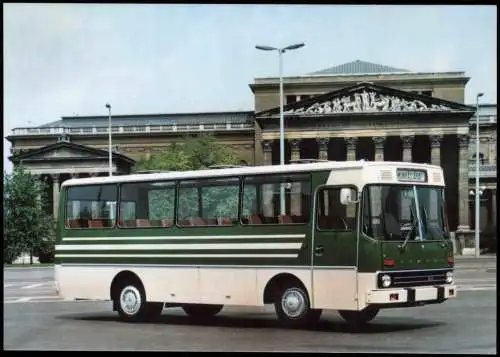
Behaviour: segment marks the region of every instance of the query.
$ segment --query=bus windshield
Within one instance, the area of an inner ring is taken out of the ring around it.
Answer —
[[[446,225],[445,224],[444,191],[443,187],[435,187],[408,185],[370,185],[365,188],[363,194],[363,210],[362,227],[363,233],[375,239],[393,241],[428,240],[441,240],[445,238]]]

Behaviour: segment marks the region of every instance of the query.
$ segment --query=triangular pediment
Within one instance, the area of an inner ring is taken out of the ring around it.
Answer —
[[[416,112],[426,113],[439,112],[474,112],[474,108],[462,104],[431,97],[408,92],[370,83],[360,83],[355,85],[310,98],[284,106],[284,112],[287,116],[294,115],[348,115],[358,113],[385,113],[390,114]],[[259,117],[271,117],[279,115],[280,109],[278,107],[257,113],[255,114]]]
[[[67,159],[70,160],[90,160],[104,158],[108,158],[108,151],[97,149],[82,145],[75,144],[67,141],[62,141],[57,143],[43,147],[10,157],[10,160],[15,163],[20,161],[55,160]],[[113,158],[120,158],[126,161],[134,162],[134,160],[118,153],[113,153]]]

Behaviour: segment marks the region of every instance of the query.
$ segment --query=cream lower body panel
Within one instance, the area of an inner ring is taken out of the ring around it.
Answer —
[[[357,309],[356,288],[356,270],[353,266],[352,268],[343,269],[333,268],[328,269],[326,268],[315,269],[313,273],[314,278],[313,283],[314,290],[312,307],[318,309],[326,309],[353,310]]]
[[[249,306],[262,306],[264,291],[267,284],[273,277],[281,273],[291,274],[298,278],[310,293],[311,289],[311,273],[309,269],[303,268],[286,268],[226,267],[187,267],[165,266],[143,267],[103,265],[55,265],[55,272],[58,294],[65,299],[110,300],[111,283],[116,275],[123,271],[129,271],[137,275],[144,286],[147,300],[174,303],[198,303]]]

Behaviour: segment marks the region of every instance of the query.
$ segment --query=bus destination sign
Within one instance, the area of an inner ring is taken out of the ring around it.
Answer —
[[[427,175],[425,170],[407,169],[397,169],[397,177],[398,181],[411,182],[427,182]]]

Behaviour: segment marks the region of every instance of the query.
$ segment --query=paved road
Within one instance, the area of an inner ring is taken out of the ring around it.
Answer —
[[[496,353],[496,260],[479,265],[460,263],[456,270],[457,284],[461,286],[459,298],[440,305],[403,309],[385,310],[366,328],[356,333],[349,331],[336,312],[324,312],[321,323],[314,329],[297,331],[280,328],[277,324],[273,308],[225,308],[217,317],[204,323],[194,323],[179,309],[165,309],[161,319],[153,323],[129,324],[119,322],[109,302],[74,302],[58,301],[54,291],[52,269],[4,269],[4,349],[69,350],[177,350],[200,351],[240,351],[363,352],[472,353]]]

